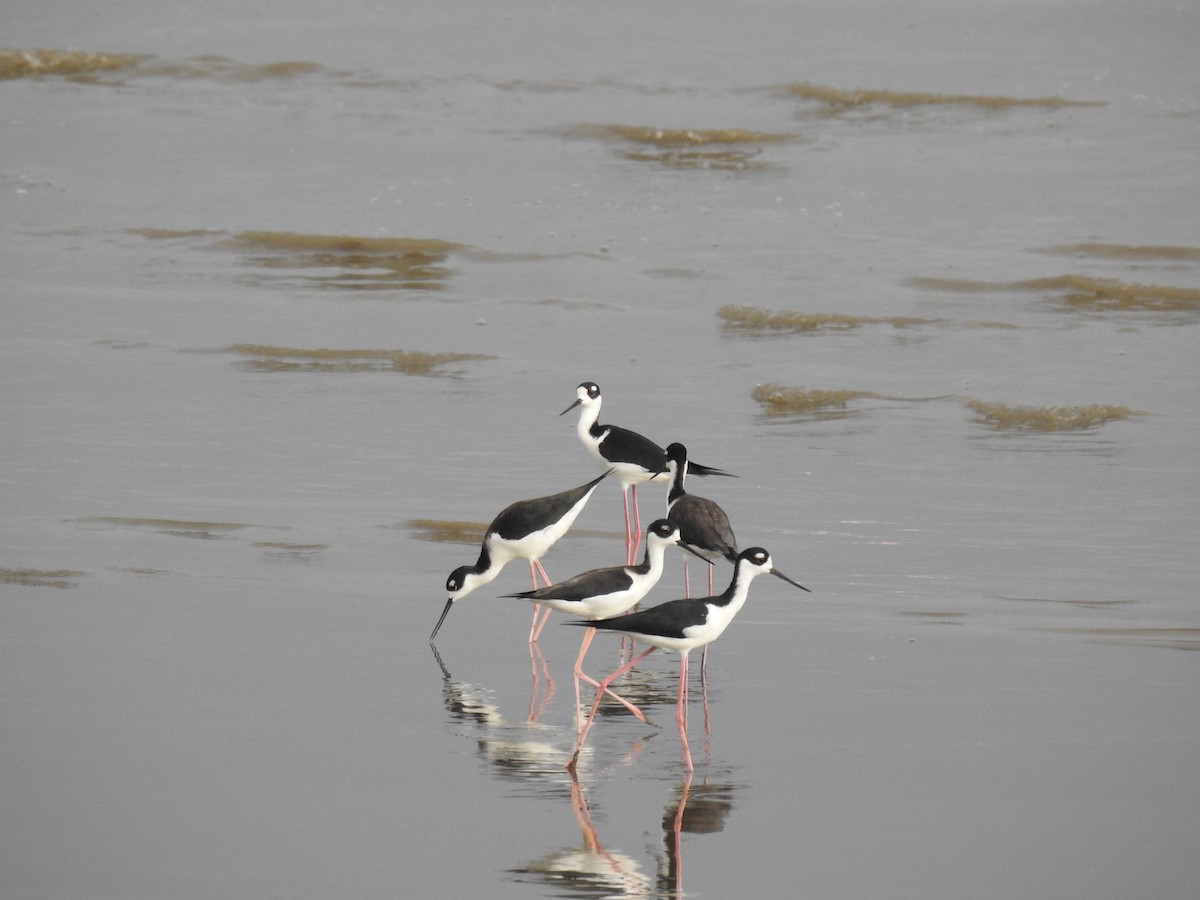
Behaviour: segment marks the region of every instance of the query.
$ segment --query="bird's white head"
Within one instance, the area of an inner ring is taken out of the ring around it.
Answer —
[[[481,572],[474,566],[460,566],[449,575],[446,582],[446,590],[448,598],[440,616],[430,636],[430,641],[433,641],[445,620],[450,610],[456,601],[466,596],[480,586],[489,582],[498,574],[499,568],[492,567]]]
[[[745,573],[746,577],[753,578],[760,574],[769,573],[802,590],[809,591],[809,589],[796,582],[774,567],[770,554],[764,549],[760,547],[751,547],[739,553],[737,560],[738,571]]]
[[[583,382],[577,387],[576,398],[560,415],[565,414],[578,406],[582,406],[586,409],[594,409],[598,411],[601,401],[601,394],[599,386],[593,382]]]
[[[676,523],[664,518],[657,520],[651,524],[647,530],[647,544],[668,546],[678,544],[680,539],[680,532]]]
[[[466,596],[483,584],[492,579],[484,577],[471,566],[461,566],[453,571],[446,580],[446,591],[450,602],[456,601]]]

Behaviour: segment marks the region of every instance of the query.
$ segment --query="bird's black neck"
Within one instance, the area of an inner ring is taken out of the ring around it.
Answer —
[[[486,540],[481,544],[481,550],[478,560],[472,568],[476,574],[481,574],[489,569],[492,561]]]
[[[736,599],[740,592],[748,583],[751,578],[744,573],[743,566],[735,561],[734,573],[730,583],[724,592],[709,599],[708,602],[713,605],[723,607],[728,605]]]
[[[675,464],[673,477],[667,500],[668,508],[687,493],[684,488],[687,464],[685,460],[684,462]]]
[[[626,567],[629,571],[641,575],[645,575],[649,573],[651,569],[651,552],[648,540],[642,563]]]

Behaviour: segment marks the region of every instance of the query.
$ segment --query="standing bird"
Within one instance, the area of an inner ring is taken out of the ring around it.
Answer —
[[[577,406],[582,407],[577,426],[577,435],[592,458],[603,468],[613,470],[622,487],[625,521],[627,564],[633,564],[640,541],[640,518],[637,505],[637,485],[645,482],[667,480],[665,450],[639,433],[618,426],[600,425],[598,421],[602,400],[599,386],[593,382],[583,382],[577,388],[577,399],[559,415],[564,415]],[[724,471],[691,462],[688,467],[689,473],[697,475],[730,475]],[[630,488],[633,496],[633,517],[631,523],[629,498]]]
[[[677,599],[637,612],[600,620],[567,623],[617,632],[649,645],[648,649],[601,680],[597,688],[596,697],[586,723],[578,738],[575,752],[566,767],[571,770],[575,765],[604,693],[612,682],[658,648],[677,651],[681,657],[676,717],[688,771],[693,769],[686,731],[686,711],[688,655],[691,649],[706,645],[719,637],[745,603],[751,581],[760,574],[770,573],[803,590],[809,590],[774,568],[770,555],[765,549],[753,546],[738,555],[731,584],[722,594],[710,597]]]
[[[682,444],[676,442],[669,445],[666,451],[668,471],[671,475],[672,483],[667,499],[667,519],[678,524],[680,531],[680,546],[688,548],[707,561],[708,595],[714,593],[713,576],[715,559],[723,558],[735,564],[738,556],[737,541],[727,515],[717,503],[709,499],[685,493],[684,484],[688,468],[687,450]],[[690,597],[689,560],[684,556],[685,597]],[[700,664],[702,676],[706,673],[708,646],[704,645]]]
[[[667,499],[667,518],[678,525],[681,545],[690,548],[709,562],[708,577],[708,593],[713,593],[713,561],[722,558],[735,563],[738,556],[737,541],[728,517],[722,508],[710,499],[685,493],[684,484],[688,468],[687,449],[677,441],[666,448],[667,468],[672,480]],[[685,594],[691,595],[688,578],[688,559],[684,557]]]
[[[647,529],[645,558],[641,564],[608,567],[589,570],[566,580],[543,588],[509,594],[503,596],[523,599],[590,620],[604,619],[624,612],[637,605],[658,582],[662,573],[666,548],[680,542],[680,531],[677,525],[665,519],[658,519]],[[598,688],[599,683],[582,671],[582,663],[596,631],[590,629],[584,636],[574,668],[577,710],[579,706],[579,683],[581,679]],[[644,716],[639,709],[610,690],[608,693],[644,722]]]
[[[610,474],[611,470],[581,486],[550,496],[515,502],[499,513],[486,530],[478,560],[473,566],[461,566],[452,572],[446,582],[448,599],[430,637],[430,642],[434,639],[454,603],[479,587],[494,580],[506,564],[513,559],[522,558],[529,560],[533,587],[537,589],[537,575],[541,575],[547,585],[551,583],[539,560],[568,530],[602,480]],[[537,639],[541,629],[538,623],[539,609],[535,607],[530,636],[531,643]],[[550,614],[547,609],[541,625]]]

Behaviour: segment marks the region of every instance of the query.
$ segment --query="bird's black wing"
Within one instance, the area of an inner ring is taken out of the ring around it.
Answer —
[[[568,623],[611,631],[665,637],[682,637],[684,628],[705,623],[708,613],[708,605],[702,600],[693,598],[674,600],[652,607],[634,612],[599,620]]]

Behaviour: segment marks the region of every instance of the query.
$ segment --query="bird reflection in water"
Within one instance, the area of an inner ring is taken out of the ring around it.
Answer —
[[[531,664],[531,691],[524,726],[506,720],[490,698],[490,692],[480,685],[454,679],[436,646],[431,644],[431,652],[441,671],[443,680],[443,701],[447,710],[455,720],[477,725],[485,732],[479,744],[489,758],[500,761],[501,768],[508,769],[513,765],[530,765],[540,772],[544,758],[557,752],[550,741],[558,735],[555,728],[535,730],[547,740],[528,741],[528,726],[535,726],[555,695],[556,688],[544,655],[537,644],[528,645]],[[676,699],[676,691],[661,674],[652,669],[635,670],[624,675],[621,686],[622,695],[644,708],[672,705]],[[711,760],[712,742],[706,677],[699,678],[704,722],[703,750],[706,761]],[[610,757],[610,763],[625,765],[641,752],[649,735],[642,735],[632,740],[627,749]],[[623,707],[614,703],[599,705],[596,715],[601,718],[612,716],[629,718]],[[519,732],[525,732],[519,739],[515,739]]]
[[[663,850],[659,860],[658,875],[658,895],[676,898],[684,897],[682,834],[710,834],[722,831],[726,820],[733,807],[733,785],[703,783],[693,786],[693,772],[688,772],[676,791],[677,798],[673,806],[668,806],[662,818]]]
[[[453,721],[474,726],[480,751],[494,771],[500,774],[534,777],[552,776],[555,783],[563,780],[561,759],[564,741],[572,740],[559,727],[538,725],[535,720],[553,694],[552,685],[547,696],[539,698],[537,677],[530,703],[530,714],[523,723],[505,719],[500,709],[491,699],[491,692],[480,684],[455,680],[436,647],[431,644],[431,651],[441,671],[443,702]],[[630,762],[642,749],[643,742],[637,739],[618,760],[623,764]],[[534,673],[546,664],[539,650],[534,649]]]
[[[681,898],[685,896],[683,882],[683,833],[704,834],[721,832],[732,807],[733,786],[704,784],[693,786],[693,773],[689,772],[673,791],[673,798],[661,816],[662,846],[653,880],[647,876],[636,859],[625,853],[608,849],[602,843],[592,820],[583,788],[574,774],[570,781],[570,802],[583,839],[579,845],[555,851],[522,867],[512,870],[514,874],[534,877],[538,880],[586,897],[605,898]]]
[[[657,895],[653,881],[642,869],[637,860],[622,852],[605,849],[600,840],[590,814],[583,790],[577,778],[572,775],[570,782],[570,802],[582,835],[582,844],[553,852],[525,866],[511,870],[513,874],[533,876],[539,880],[569,890],[582,896],[646,898]]]
[[[544,786],[538,793],[559,803],[565,782],[569,790],[570,805],[582,837],[581,842],[509,871],[584,897],[632,897],[683,898],[683,834],[719,833],[732,807],[732,784],[694,783],[694,773],[689,770],[675,789],[661,816],[662,848],[656,860],[640,861],[629,854],[609,849],[601,842],[576,770],[565,772],[561,764],[561,737],[558,729],[506,721],[485,687],[455,680],[435,647],[430,646],[443,677],[443,702],[453,721],[471,726],[492,775]],[[671,703],[675,692],[636,678],[634,695],[643,702]],[[638,739],[623,756],[609,759],[624,767],[645,748]],[[581,760],[584,769],[593,756],[589,751]],[[645,870],[653,863],[657,873],[651,877]],[[710,753],[704,768],[712,766]]]
[[[494,770],[506,774],[526,774],[532,776],[557,773],[562,764],[554,762],[561,754],[561,747],[552,740],[556,732],[545,731],[530,720],[523,723],[513,723],[506,720],[500,710],[490,699],[490,692],[479,685],[455,680],[435,647],[430,647],[443,676],[443,702],[453,721],[477,727],[479,748]],[[532,715],[537,697],[535,690],[530,707]]]

